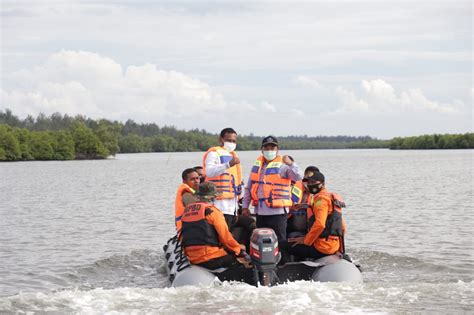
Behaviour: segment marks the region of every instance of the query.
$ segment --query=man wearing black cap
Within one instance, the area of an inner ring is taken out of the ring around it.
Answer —
[[[251,202],[254,207],[257,221],[257,227],[263,227],[272,228],[275,232],[280,242],[286,241],[287,215],[289,207],[292,205],[291,194],[291,182],[301,180],[303,176],[292,158],[287,155],[282,156],[278,155],[279,151],[277,138],[273,136],[268,136],[263,139],[261,148],[263,153],[257,160],[251,171],[250,176],[245,191],[243,203],[243,215],[250,215],[249,206]]]
[[[342,217],[342,208],[346,206],[338,194],[328,192],[325,187],[325,178],[322,173],[309,171],[305,175],[304,180],[310,193],[315,194],[311,205],[311,209],[314,216],[314,222],[306,235],[301,237],[289,238],[288,242],[293,245],[289,246],[290,253],[301,258],[315,258],[315,259],[334,254],[339,251],[344,253],[343,237],[346,227]]]

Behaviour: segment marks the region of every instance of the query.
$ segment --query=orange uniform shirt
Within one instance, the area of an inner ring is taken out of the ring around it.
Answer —
[[[314,196],[312,207],[313,212],[315,216],[315,221],[310,230],[306,235],[303,243],[308,246],[314,246],[319,252],[327,254],[334,254],[339,250],[340,246],[339,236],[330,236],[326,241],[326,238],[319,238],[320,235],[326,227],[327,216],[332,212],[332,203],[331,196],[327,190],[324,187],[318,194]],[[346,225],[343,219],[343,231],[346,232]]]
[[[223,214],[220,210],[213,208],[213,212],[208,215],[205,218],[208,223],[214,226],[218,234],[220,243],[229,250],[237,255],[240,253],[241,249],[240,245],[233,237],[229,230]],[[197,264],[205,262],[215,258],[218,258],[226,255],[229,253],[222,247],[202,245],[198,245],[196,246],[188,246],[184,248],[185,253],[189,260],[193,264]]]

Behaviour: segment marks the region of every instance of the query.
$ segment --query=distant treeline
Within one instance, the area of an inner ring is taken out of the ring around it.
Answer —
[[[410,149],[474,149],[474,133],[466,133],[464,134],[446,134],[442,135],[438,134],[399,138],[401,137],[393,138],[390,142],[390,149],[403,149],[401,150]]]
[[[29,116],[21,120],[8,109],[4,111],[0,110],[0,160],[7,161],[30,160],[60,160],[83,159],[100,159],[118,153],[197,151],[205,152],[209,147],[216,145],[218,135],[202,130],[195,129],[187,131],[179,130],[173,126],[159,126],[153,123],[149,124],[139,124],[130,119],[124,123],[105,119],[95,120],[80,115],[72,117],[66,114],[55,113],[50,116],[39,114],[36,118]],[[392,146],[393,141],[402,141],[413,138],[396,138],[392,140],[380,140],[366,136],[362,137],[340,136],[323,136],[311,137],[306,136],[295,136],[279,137],[280,147],[286,150],[295,149],[333,149],[356,148],[388,148]],[[262,136],[256,136],[252,134],[247,136],[239,135],[238,144],[238,150],[260,150]],[[468,147],[472,148],[472,134],[468,134],[467,139]],[[393,148],[411,149],[416,148],[409,146],[401,147],[395,146]],[[465,148],[465,142],[455,141],[462,144],[461,148]],[[277,136],[279,132],[269,131]],[[442,148],[452,148],[450,145]],[[417,148],[428,148],[421,146]]]

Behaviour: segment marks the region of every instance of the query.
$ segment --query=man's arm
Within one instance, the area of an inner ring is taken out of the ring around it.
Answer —
[[[242,204],[242,209],[249,208],[251,201],[251,186],[252,184],[250,178],[249,178],[247,182],[247,184],[244,188],[244,194]]]
[[[182,200],[185,207],[186,206],[190,204],[198,201],[199,200],[196,196],[189,192],[184,192],[182,196]]]
[[[313,212],[315,216],[315,221],[310,230],[306,235],[304,239],[304,244],[310,246],[313,244],[323,231],[325,228],[326,221],[330,205],[330,201],[321,197],[314,200],[313,207]]]
[[[230,162],[222,163],[220,163],[219,155],[215,152],[209,152],[207,156],[205,161],[206,177],[210,177],[209,178],[218,176],[226,172],[226,171],[230,166]]]
[[[280,175],[282,178],[289,179],[296,182],[297,181],[301,180],[303,178],[303,174],[296,163],[294,163],[293,158],[287,155],[283,155],[283,164],[280,170]]]

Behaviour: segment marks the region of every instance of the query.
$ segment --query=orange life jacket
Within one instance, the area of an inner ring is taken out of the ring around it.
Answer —
[[[342,208],[346,207],[345,203],[340,195],[336,193],[325,192],[324,194],[329,196],[331,200],[332,207],[331,207],[326,220],[325,228],[321,234],[320,234],[319,238],[324,238],[327,240],[330,236],[337,237],[343,236],[343,227],[342,212]],[[313,215],[313,223],[314,221],[314,213]]]
[[[182,223],[183,227],[181,233],[182,240],[181,241],[183,247],[201,245],[221,247],[218,234],[213,225],[208,223],[205,217],[209,214],[209,211],[220,211],[216,209],[212,210],[213,206],[207,203],[197,202],[186,206],[182,218]]]
[[[291,180],[282,178],[280,174],[280,169],[284,164],[280,155],[278,155],[275,159],[269,162],[266,167],[264,176],[260,182],[260,174],[265,160],[263,156],[260,156],[251,170],[250,176],[251,184],[251,194],[253,205],[256,206],[259,201],[264,201],[267,206],[271,208],[278,208],[289,207],[292,205],[291,194]],[[260,185],[263,185],[263,197],[259,198],[257,194]]]
[[[182,183],[178,188],[175,201],[175,223],[177,231],[181,230],[182,224],[181,220],[182,218],[183,212],[185,208],[182,198],[183,194],[187,192],[194,194],[195,190],[184,183]]]
[[[231,199],[241,195],[242,191],[242,173],[241,169],[240,164],[236,164],[228,169],[222,174],[218,176],[214,177],[210,177],[206,176],[206,181],[213,182],[217,188],[222,194],[215,199]],[[203,169],[206,174],[206,158],[210,152],[215,152],[219,157],[220,163],[226,163],[231,160],[235,155],[237,158],[237,154],[235,151],[230,153],[222,147],[216,146],[217,147],[212,147],[204,154],[203,159]]]
[[[312,244],[319,252],[327,254],[333,254],[338,251],[344,252],[344,244],[343,240],[345,228],[345,224],[342,215],[342,209],[345,205],[341,198],[338,194],[329,192],[325,189],[324,189],[314,196],[313,203],[313,210],[317,206],[319,202],[323,202],[324,204],[325,211],[327,211],[326,222],[320,223],[324,225],[323,230],[315,229],[316,219],[313,215],[311,222],[308,222],[312,225],[305,239],[310,235],[314,235],[314,233],[318,233],[317,238],[312,241]]]

